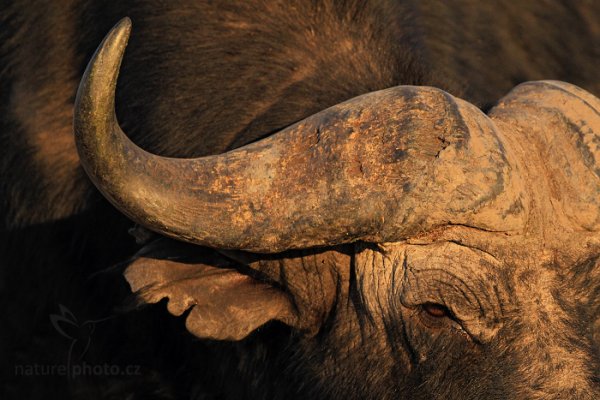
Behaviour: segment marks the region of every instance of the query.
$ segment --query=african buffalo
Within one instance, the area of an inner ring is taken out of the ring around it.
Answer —
[[[64,1],[0,4],[1,271],[0,284],[4,397],[263,399],[600,399],[600,154],[599,5],[584,1],[483,4],[476,2],[347,1],[113,2]]]

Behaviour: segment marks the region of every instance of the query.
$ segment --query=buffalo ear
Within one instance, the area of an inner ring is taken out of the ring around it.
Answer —
[[[222,340],[240,340],[269,321],[277,320],[292,326],[296,325],[298,320],[297,314],[287,294],[271,285],[253,278],[240,272],[226,259],[205,250],[201,255],[196,247],[163,239],[159,239],[144,248],[127,268],[124,274],[132,289],[142,303],[156,303],[168,297],[167,309],[172,314],[178,316],[191,308],[186,320],[186,328],[198,338]]]

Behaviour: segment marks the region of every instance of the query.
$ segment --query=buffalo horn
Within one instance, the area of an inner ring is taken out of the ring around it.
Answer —
[[[269,253],[286,250],[338,244],[361,240],[373,242],[397,241],[439,225],[462,224],[493,230],[516,230],[522,223],[521,208],[513,206],[520,192],[493,122],[477,108],[438,89],[426,87],[400,86],[360,96],[315,114],[265,139],[223,154],[191,159],[166,158],[148,153],[130,141],[120,128],[115,115],[115,91],[119,69],[131,28],[130,19],[124,19],[113,28],[103,41],[87,67],[77,94],[74,122],[76,141],[82,165],[93,182],[110,202],[135,222],[169,237],[211,247]]]

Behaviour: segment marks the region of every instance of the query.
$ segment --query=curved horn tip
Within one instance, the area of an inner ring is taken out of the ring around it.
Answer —
[[[75,103],[76,110],[88,100],[113,92],[119,72],[121,62],[130,35],[132,24],[130,18],[126,17],[118,22],[109,32],[105,37],[90,60],[82,78],[77,93]]]
[[[107,50],[111,49],[120,50],[124,49],[126,45],[130,35],[132,27],[132,20],[128,17],[124,17],[115,24],[108,33],[102,42],[99,47],[98,52],[105,49]],[[92,59],[96,58],[95,55]]]
[[[81,164],[93,182],[97,185],[98,175],[112,171],[115,167],[98,155],[99,150],[110,152],[114,150],[114,143],[119,141],[114,137],[119,135],[121,129],[115,130],[116,118],[114,112],[116,86],[121,63],[130,34],[132,24],[130,18],[124,17],[109,32],[98,47],[87,66],[78,88],[75,101],[73,124],[75,140]]]
[[[105,127],[106,123],[112,123],[114,108],[114,96],[121,63],[131,30],[132,24],[129,18],[125,17],[114,26],[105,37],[90,60],[81,80],[76,94],[74,116],[74,131],[78,150],[84,142],[89,141],[98,127]]]

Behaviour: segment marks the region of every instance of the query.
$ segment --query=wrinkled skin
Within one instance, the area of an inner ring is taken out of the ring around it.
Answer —
[[[532,236],[487,232],[454,225],[400,242],[376,244],[360,243],[264,256],[194,247],[199,262],[235,271],[234,279],[250,276],[252,284],[292,300],[291,313],[255,330],[241,342],[199,340],[185,329],[185,316],[176,319],[167,313],[171,301],[123,313],[130,291],[115,264],[137,260],[141,247],[126,233],[133,224],[99,196],[81,169],[71,136],[73,100],[85,64],[108,29],[125,14],[133,18],[137,30],[124,63],[117,101],[119,119],[133,139],[145,149],[167,156],[197,156],[217,153],[249,143],[323,109],[360,94],[401,84],[428,85],[442,88],[486,109],[521,81],[552,78],[573,82],[598,95],[595,5],[569,3],[491,6],[464,2],[415,6],[407,2],[373,2],[373,9],[343,18],[339,9],[318,12],[303,6],[291,10],[270,1],[253,8],[232,5],[224,20],[215,17],[218,6],[151,1],[141,4],[64,2],[34,7],[16,2],[0,5],[0,18],[7,28],[0,33],[0,175],[2,230],[0,234],[1,354],[1,371],[9,371],[4,399],[21,397],[259,399],[319,398],[502,399],[593,399],[599,397],[599,243],[578,238],[545,240],[556,233],[550,230]],[[84,360],[91,364],[142,365],[140,376],[98,376],[69,380],[58,377],[16,377],[10,373],[16,364],[63,364],[70,344],[51,327],[48,316],[57,313],[59,304],[66,304],[81,320],[113,317],[98,325]],[[245,28],[249,21],[272,30],[232,31],[231,26]],[[240,292],[221,299],[233,305]],[[279,273],[285,265],[285,280],[274,279]],[[314,41],[306,41],[307,32],[315,32]]]
[[[335,398],[403,398],[430,399],[460,398],[563,399],[567,398],[592,399],[598,395],[599,354],[588,322],[598,317],[598,285],[589,282],[597,279],[600,266],[596,258],[582,261],[575,270],[567,273],[556,261],[542,263],[509,249],[487,245],[489,235],[458,228],[444,234],[446,240],[424,238],[417,244],[401,244],[385,246],[378,250],[364,248],[355,255],[352,272],[357,275],[338,303],[340,312],[329,340],[344,345],[339,354],[318,357],[325,366],[323,379],[337,381]],[[421,305],[429,302],[446,305],[450,311],[443,316],[434,316]],[[340,365],[359,365],[371,372],[365,375],[354,373],[362,368],[338,371]],[[322,343],[309,342],[308,347],[311,351]],[[350,383],[358,380],[365,385],[359,388]],[[503,255],[502,259],[495,258],[494,253]],[[338,390],[348,386],[348,392]]]
[[[286,291],[293,294],[293,302],[302,315],[314,315],[321,323],[318,333],[294,335],[289,339],[273,326],[238,347],[242,365],[255,367],[240,369],[241,378],[256,383],[244,388],[247,398],[287,398],[292,392],[301,397],[319,398],[504,399],[594,399],[598,394],[599,348],[593,337],[592,322],[597,319],[599,307],[598,256],[577,261],[576,256],[542,249],[533,258],[530,245],[527,251],[519,251],[518,243],[527,242],[521,237],[507,238],[505,234],[484,232],[466,227],[453,227],[404,242],[377,246],[368,244],[346,245],[335,249],[298,251],[270,257],[228,253],[228,257],[250,265],[262,274],[273,275],[273,271],[286,271]],[[266,356],[272,366],[283,362],[281,372],[270,375],[264,365],[258,365]],[[286,385],[269,385],[269,379],[284,380]],[[233,398],[242,395],[232,387],[229,395]],[[173,245],[161,243],[163,249]],[[187,250],[173,249],[180,254]]]

